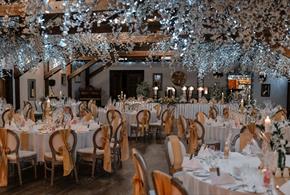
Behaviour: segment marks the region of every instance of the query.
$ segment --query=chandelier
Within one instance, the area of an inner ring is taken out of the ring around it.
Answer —
[[[290,4],[289,0],[263,0],[259,1],[253,0],[218,0],[214,1],[208,0],[113,0],[109,1],[97,0],[56,1],[50,0],[0,0],[0,6],[6,6],[7,11],[0,16],[0,53],[1,57],[0,66],[0,73],[5,69],[12,69],[16,66],[21,72],[38,66],[39,62],[52,59],[60,65],[64,66],[71,60],[80,55],[92,55],[105,62],[118,60],[118,50],[131,51],[137,46],[134,42],[120,43],[118,41],[122,33],[126,32],[130,36],[149,35],[153,34],[162,36],[167,38],[149,44],[149,52],[148,61],[158,52],[171,53],[171,61],[169,66],[174,68],[179,66],[190,71],[197,71],[200,78],[212,71],[217,72],[229,71],[236,69],[243,71],[249,70],[287,76],[290,72],[289,66],[290,31],[289,14]]]

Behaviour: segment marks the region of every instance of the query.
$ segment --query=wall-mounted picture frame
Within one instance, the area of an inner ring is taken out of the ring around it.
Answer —
[[[61,74],[61,83],[62,85],[66,85],[66,81],[67,77],[66,79],[66,74]]]
[[[270,97],[271,87],[271,85],[269,84],[261,84],[261,97]]]
[[[28,100],[31,101],[36,100],[36,80],[34,79],[29,79],[27,80],[28,82]]]
[[[160,89],[158,90],[162,90],[162,73],[153,73],[153,81],[152,82],[154,88],[156,86]]]

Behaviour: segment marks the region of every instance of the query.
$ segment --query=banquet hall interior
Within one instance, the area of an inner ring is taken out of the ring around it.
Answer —
[[[290,195],[290,124],[288,119],[290,111],[290,0],[0,0],[0,194],[80,194],[115,195],[240,195],[245,194]]]

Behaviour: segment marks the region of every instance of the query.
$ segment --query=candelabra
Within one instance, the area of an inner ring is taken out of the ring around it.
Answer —
[[[119,100],[122,112],[125,112],[125,106],[126,98],[126,94],[122,93],[124,92],[122,90],[120,95],[118,95],[118,100]]]

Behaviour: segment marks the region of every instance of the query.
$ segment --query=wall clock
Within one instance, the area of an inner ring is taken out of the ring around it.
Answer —
[[[174,85],[179,86],[183,86],[185,84],[186,80],[186,74],[184,72],[180,71],[177,71],[173,73],[171,77],[171,80]]]

